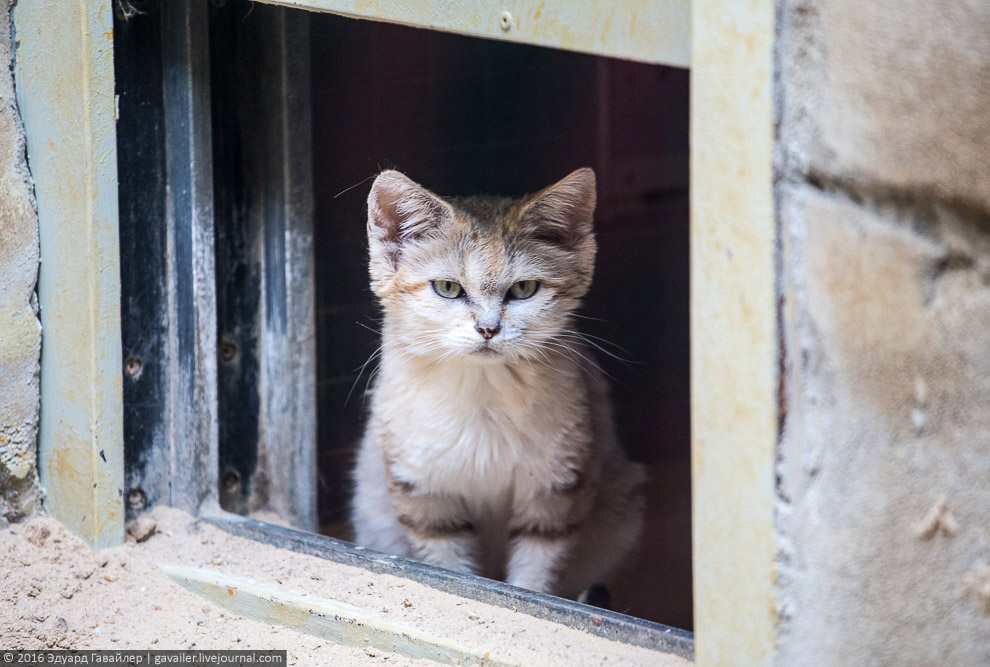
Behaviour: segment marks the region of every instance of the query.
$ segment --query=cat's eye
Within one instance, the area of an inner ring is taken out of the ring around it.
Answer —
[[[535,280],[525,280],[514,283],[508,290],[508,298],[519,300],[527,299],[533,296],[539,288],[540,283]]]
[[[460,284],[450,280],[433,280],[432,284],[434,291],[440,296],[444,298],[451,299],[457,298],[465,294]]]

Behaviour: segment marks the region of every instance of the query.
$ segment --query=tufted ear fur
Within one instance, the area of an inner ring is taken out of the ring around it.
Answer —
[[[536,239],[557,244],[570,249],[576,249],[591,237],[596,199],[596,178],[593,169],[586,167],[573,172],[558,182],[535,194],[524,207],[520,214],[520,225]]]
[[[386,281],[398,267],[404,245],[410,241],[435,233],[453,216],[453,211],[449,204],[397,171],[389,170],[381,173],[373,183],[368,199],[368,215],[367,228],[371,260],[370,265],[372,276],[375,282]]]

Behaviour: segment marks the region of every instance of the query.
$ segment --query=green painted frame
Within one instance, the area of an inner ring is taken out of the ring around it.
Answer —
[[[111,3],[84,1],[66,3],[34,1],[18,2],[12,13],[18,38],[15,73],[17,96],[27,140],[28,159],[35,185],[39,222],[41,263],[38,290],[42,328],[41,415],[39,430],[39,474],[47,510],[95,547],[119,545],[124,538],[122,387],[120,328],[120,289],[112,22]]]

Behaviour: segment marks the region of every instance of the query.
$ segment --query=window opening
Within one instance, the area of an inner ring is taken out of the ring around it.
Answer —
[[[687,71],[238,2],[161,5],[149,3],[142,21],[115,24],[115,60],[122,111],[118,127],[125,376],[125,457],[130,513],[160,502],[196,508],[216,494],[225,509],[242,513],[266,511],[302,527],[345,539],[350,466],[366,415],[361,399],[366,381],[355,372],[376,346],[375,303],[367,287],[364,202],[372,174],[395,166],[440,194],[520,194],[537,190],[578,167],[593,166],[599,177],[597,277],[581,311],[584,332],[607,339],[627,362],[602,354],[598,360],[610,375],[621,442],[651,473],[643,551],[631,569],[641,574],[616,588],[612,599],[618,610],[683,628],[691,628],[688,348],[688,81]],[[176,440],[176,409],[200,405],[199,384],[176,390],[173,360],[181,340],[197,349],[197,378],[215,364],[217,432],[194,428],[195,447]],[[175,245],[204,238],[216,238],[216,267],[168,260]],[[219,457],[218,479],[195,476],[181,492],[161,470]],[[294,549],[307,540],[326,546],[328,558],[361,551],[282,530],[283,545]],[[274,539],[279,529],[233,518],[215,520],[261,539]],[[214,188],[197,190],[195,163],[207,145]],[[535,595],[533,604],[588,620],[581,607]],[[490,592],[500,586],[458,575],[459,584]],[[203,300],[203,276],[214,276],[213,302]],[[188,37],[185,50],[166,39],[170,29]],[[606,628],[622,627],[621,617],[607,614]],[[445,577],[427,567],[417,570],[436,582]],[[191,294],[193,299],[176,308],[176,295]],[[176,187],[187,209],[176,213]],[[215,356],[202,356],[204,342]]]
[[[630,454],[649,466],[644,547],[633,570],[650,574],[618,583],[612,593],[616,609],[678,627],[691,628],[688,330],[688,71],[321,14],[311,17],[317,328],[320,501],[321,532],[349,540],[348,507],[354,453],[362,435],[369,405],[362,399],[376,360],[360,370],[378,346],[378,308],[368,285],[365,203],[373,173],[393,167],[440,195],[500,194],[515,196],[541,189],[577,168],[591,165],[598,173],[598,202],[595,225],[599,245],[594,282],[581,311],[580,330],[609,342],[601,345],[628,363],[601,352],[596,360],[609,374],[620,439]]]

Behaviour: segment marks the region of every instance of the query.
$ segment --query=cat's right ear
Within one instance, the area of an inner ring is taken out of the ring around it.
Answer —
[[[387,170],[378,175],[372,186],[368,199],[368,218],[367,225],[373,277],[377,280],[386,276],[374,275],[377,271],[381,273],[394,272],[398,267],[404,245],[410,241],[427,236],[438,231],[453,214],[451,207],[440,198],[397,171]]]
[[[573,172],[558,182],[531,196],[520,213],[520,224],[529,230],[535,238],[571,248],[589,246],[588,240],[593,238],[592,226],[596,202],[596,175],[591,168],[586,167]]]

